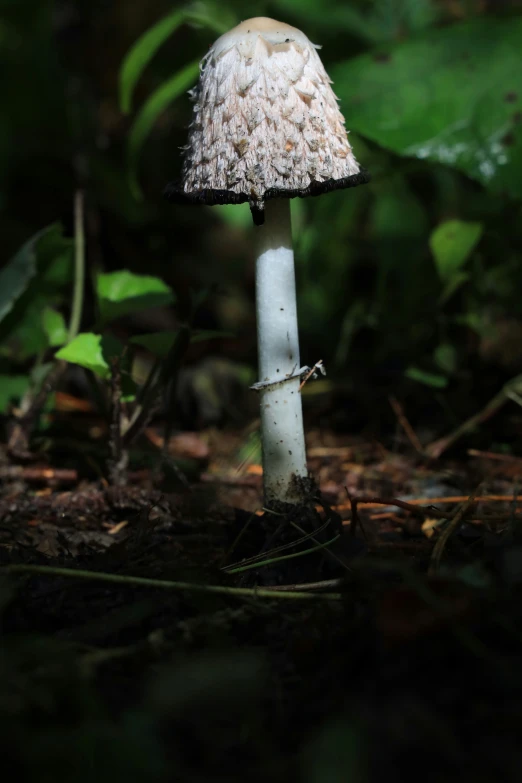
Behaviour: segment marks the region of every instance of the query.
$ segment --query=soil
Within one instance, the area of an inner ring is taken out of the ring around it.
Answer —
[[[407,439],[389,438],[382,443],[321,430],[309,432],[309,467],[318,485],[302,507],[288,513],[263,511],[261,467],[237,457],[245,433],[218,431],[176,434],[170,441],[167,460],[153,451],[160,434],[151,429],[121,486],[108,486],[100,456],[78,443],[76,451],[61,444],[35,454],[31,461],[15,461],[3,450],[0,507],[0,602],[2,625],[0,712],[3,768],[34,781],[289,781],[400,781],[420,774],[424,781],[519,781],[522,764],[522,532],[518,492],[522,461],[476,450],[434,460],[416,453]]]

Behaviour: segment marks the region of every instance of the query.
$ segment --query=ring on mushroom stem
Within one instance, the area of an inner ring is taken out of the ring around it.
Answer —
[[[298,503],[302,498],[302,480],[307,474],[299,375],[289,378],[300,364],[298,339],[294,265],[289,198],[319,195],[365,183],[370,179],[353,155],[338,103],[314,44],[300,30],[272,19],[261,17],[247,20],[219,38],[202,60],[199,83],[191,93],[195,106],[180,181],[168,185],[164,195],[173,202],[213,205],[248,202],[257,227],[256,302],[265,503]]]

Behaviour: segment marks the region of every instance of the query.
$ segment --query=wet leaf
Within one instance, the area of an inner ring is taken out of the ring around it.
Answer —
[[[434,30],[400,43],[384,46],[377,51],[357,57],[330,69],[349,127],[396,153],[442,163],[464,172],[496,192],[505,192],[513,196],[522,196],[522,127],[519,122],[522,97],[520,74],[522,70],[522,18],[481,18]]]

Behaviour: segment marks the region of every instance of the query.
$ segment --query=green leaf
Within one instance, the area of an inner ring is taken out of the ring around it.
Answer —
[[[490,16],[432,30],[423,35],[396,44],[383,46],[377,51],[357,57],[329,70],[341,99],[348,127],[398,154],[439,162],[462,171],[495,191],[522,197],[522,126],[518,121],[522,96],[519,77],[522,70],[522,18],[496,19]]]
[[[137,174],[139,154],[144,143],[158,117],[171,103],[196,82],[199,72],[199,61],[194,61],[179,71],[170,79],[156,90],[148,99],[137,116],[129,132],[127,148],[127,156],[129,171],[129,185],[136,199],[141,199],[142,195]]]
[[[25,393],[29,386],[29,378],[26,376],[4,375],[0,375],[0,413],[4,413],[8,412],[10,405],[14,402],[18,401]]]
[[[129,339],[130,343],[144,347],[157,357],[162,358],[166,357],[172,348],[179,332],[180,331],[166,331],[135,336]],[[207,340],[234,336],[232,333],[208,330],[193,331],[190,338],[191,343],[201,342]]]
[[[94,333],[80,333],[68,344],[59,350],[56,354],[56,358],[81,366],[92,371],[101,378],[107,378],[110,374],[109,365],[104,355],[102,345],[102,336]]]
[[[410,379],[424,384],[433,388],[445,388],[448,384],[448,379],[442,375],[425,371],[417,367],[411,366],[405,371],[405,376]]]
[[[136,83],[148,64],[165,41],[185,22],[193,23],[207,27],[220,34],[224,33],[229,27],[227,18],[223,18],[223,10],[209,8],[201,4],[196,4],[191,8],[175,11],[159,21],[142,35],[135,43],[125,57],[120,70],[120,107],[123,113],[129,113],[131,109],[132,96]]]
[[[24,269],[28,274],[25,281],[19,276],[17,292],[9,279],[15,269],[9,264],[0,275],[0,309],[2,313],[0,328],[0,354],[11,357],[17,361],[22,361],[41,352],[48,346],[48,339],[45,333],[42,320],[42,312],[46,306],[61,304],[64,286],[71,280],[72,268],[73,240],[63,237],[63,228],[58,224],[54,224],[39,232],[19,251],[13,261],[20,259],[19,273]]]
[[[429,240],[430,247],[433,254],[438,273],[442,281],[447,284],[458,274],[481,238],[483,231],[482,223],[466,222],[458,220],[448,220],[437,227],[432,233]]]
[[[171,288],[159,278],[145,275],[137,275],[125,269],[111,273],[98,275],[96,286],[101,316],[105,323],[114,319],[152,307],[160,307],[171,303],[175,300]]]
[[[42,318],[44,330],[49,342],[49,347],[58,347],[64,345],[68,339],[68,330],[64,319],[61,313],[51,308],[48,307],[44,309]]]
[[[436,365],[441,371],[448,375],[455,373],[458,362],[458,354],[455,346],[450,343],[441,343],[435,350],[433,358]]]
[[[12,310],[17,300],[26,290],[32,278],[36,275],[37,269],[36,261],[38,244],[48,229],[44,229],[36,234],[27,242],[20,249],[0,273],[0,322]]]

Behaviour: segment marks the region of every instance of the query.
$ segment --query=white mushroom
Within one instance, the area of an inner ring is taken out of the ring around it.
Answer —
[[[300,30],[275,20],[261,17],[244,21],[216,41],[202,61],[199,83],[192,93],[195,106],[180,182],[167,186],[166,195],[171,201],[216,204],[249,202],[259,234],[256,267],[256,298],[265,502],[295,503],[301,501],[307,472],[299,377],[300,362],[289,198],[319,194],[364,183],[368,177],[355,160],[331,83],[314,46]]]

